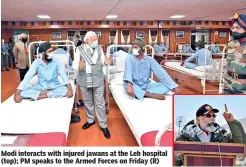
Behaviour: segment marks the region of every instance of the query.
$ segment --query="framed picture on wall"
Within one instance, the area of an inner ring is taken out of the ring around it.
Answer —
[[[226,38],[227,36],[227,32],[220,32],[219,35],[220,38]]]
[[[145,37],[145,32],[143,31],[136,31],[136,38],[140,39],[144,39]]]
[[[176,31],[176,38],[184,38],[184,31]]]
[[[53,32],[52,35],[52,39],[54,40],[58,40],[62,39],[62,33],[60,32]]]

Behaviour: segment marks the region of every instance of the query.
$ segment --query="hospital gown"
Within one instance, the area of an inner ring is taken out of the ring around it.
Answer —
[[[49,91],[48,93],[48,97],[51,98],[59,98],[64,97],[67,93],[68,89],[65,85],[69,84],[69,81],[67,75],[66,76],[64,65],[58,61],[53,60],[47,64],[46,65],[42,59],[36,59],[33,63],[31,67],[25,76],[24,80],[21,82],[17,89],[21,90],[20,96],[24,99],[30,99],[37,100],[41,91]],[[33,86],[28,86],[28,84],[36,73],[37,73],[38,79],[38,84]],[[58,76],[59,74],[63,82],[63,84],[59,83]]]
[[[219,46],[215,46],[217,45],[213,46],[212,47],[211,49],[212,53],[220,53],[221,52]]]
[[[130,82],[133,84],[133,88],[135,96],[140,100],[143,100],[146,91],[147,91],[154,94],[165,94],[171,91],[178,86],[171,78],[168,74],[156,61],[156,60],[151,57],[145,55],[143,59],[140,62],[135,56],[131,55],[127,56],[126,58],[124,76],[123,80],[124,82],[124,88],[127,89],[128,82]],[[151,71],[155,74],[160,81],[155,83],[151,82],[150,77]]]
[[[156,53],[162,53],[160,54],[167,53],[168,52],[167,48],[162,44],[163,45],[156,45],[155,48]]]
[[[183,48],[183,53],[190,53],[194,52],[191,47],[190,45],[184,45]]]
[[[69,53],[63,49],[59,48],[54,51],[52,52],[55,54],[69,54],[69,67],[72,67],[72,59]]]
[[[212,55],[210,51],[204,48],[200,49],[194,53],[188,58],[186,59],[184,63],[184,67],[192,69],[194,69],[199,66],[205,65],[205,51],[206,53],[206,65],[210,65],[211,63],[211,59]],[[193,61],[196,60],[196,64],[190,62]]]

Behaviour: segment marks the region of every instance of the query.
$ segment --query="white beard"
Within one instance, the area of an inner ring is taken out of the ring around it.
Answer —
[[[203,123],[202,119],[200,122],[201,129],[204,131],[210,132],[211,133],[215,131],[216,131],[216,127],[214,126],[214,122],[211,122],[208,124]]]

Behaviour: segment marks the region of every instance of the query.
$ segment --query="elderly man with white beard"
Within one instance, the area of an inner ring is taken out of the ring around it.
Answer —
[[[197,110],[195,119],[190,121],[186,124],[182,130],[180,135],[176,138],[176,141],[206,142],[233,143],[237,143],[246,144],[246,135],[244,130],[243,127],[240,122],[235,119],[234,118],[233,114],[228,112],[226,107],[225,111],[223,115],[229,126],[230,131],[228,131],[223,128],[218,124],[217,124],[215,120],[216,116],[216,113],[220,113],[218,109],[211,108],[213,107],[207,104],[204,104]],[[180,156],[175,155],[175,166],[182,166],[183,164],[183,160],[184,160],[182,155]]]

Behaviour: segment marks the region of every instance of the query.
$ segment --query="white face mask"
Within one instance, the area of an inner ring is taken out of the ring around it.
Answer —
[[[93,41],[93,42],[89,44],[90,47],[95,48],[98,46],[98,40],[97,40]]]
[[[4,44],[4,40],[2,40],[3,45]]]
[[[200,50],[198,49],[200,48],[196,47],[196,51]]]
[[[139,56],[140,52],[139,54],[138,49],[134,48],[133,47],[132,54],[135,56]]]
[[[53,59],[54,56],[53,53],[49,53],[46,55],[48,55],[47,59]]]

